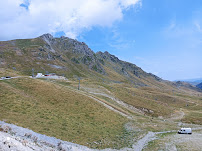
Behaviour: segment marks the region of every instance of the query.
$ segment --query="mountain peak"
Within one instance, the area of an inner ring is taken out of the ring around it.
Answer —
[[[51,39],[55,38],[49,33],[45,33],[47,34],[44,34],[40,36],[42,38]]]

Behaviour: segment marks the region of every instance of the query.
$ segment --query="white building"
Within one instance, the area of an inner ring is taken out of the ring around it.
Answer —
[[[45,76],[41,73],[37,73],[36,78],[39,78]]]

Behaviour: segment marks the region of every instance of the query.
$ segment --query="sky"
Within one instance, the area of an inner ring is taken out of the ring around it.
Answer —
[[[37,37],[45,33],[50,33],[56,37],[65,36],[85,42],[94,52],[101,51],[107,51],[125,61],[133,63],[140,67],[147,72],[150,72],[166,80],[178,80],[198,78],[202,78],[202,0],[115,0],[42,0],[0,0],[0,41],[15,39],[32,38]]]

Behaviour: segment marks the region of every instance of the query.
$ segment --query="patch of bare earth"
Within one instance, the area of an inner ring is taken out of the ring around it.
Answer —
[[[202,131],[200,132],[196,132],[198,131],[192,133],[194,134],[191,135],[176,134],[165,138],[168,141],[165,144],[165,149],[169,151],[180,150],[184,150],[191,151],[189,150],[198,151],[202,149]]]

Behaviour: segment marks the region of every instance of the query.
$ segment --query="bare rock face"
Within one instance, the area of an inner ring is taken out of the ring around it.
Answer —
[[[42,34],[44,35],[40,36],[42,39],[53,40],[54,38],[51,34],[47,33],[48,34]]]
[[[151,73],[148,74],[150,75],[156,79],[158,81],[162,81],[162,79],[155,75]]]
[[[52,47],[52,45],[54,42],[55,41],[52,35],[50,34],[45,34],[39,37],[41,38],[47,43],[44,47],[51,51],[51,52],[55,53],[55,51]]]
[[[51,53],[53,53],[58,56],[60,56],[60,58],[63,58],[62,55],[57,55],[58,54],[70,53],[72,57],[71,60],[73,62],[77,64],[83,64],[87,66],[88,66],[89,69],[93,70],[102,74],[106,74],[105,73],[104,69],[101,64],[97,58],[95,54],[84,42],[80,42],[74,39],[73,39],[66,37],[63,36],[59,38],[55,38],[50,34],[45,34],[39,37],[40,38],[45,42],[45,44],[42,49],[41,47],[40,50],[40,51],[44,51],[48,50],[50,53],[48,53],[48,60],[53,60],[56,58]],[[63,61],[65,61],[64,58]]]
[[[71,51],[77,54],[80,54],[89,56],[93,56],[94,54],[94,53],[84,42],[80,42],[74,39],[73,39],[66,37],[63,36],[59,38],[55,38],[50,34],[45,34],[39,37],[39,38],[43,39],[47,44],[48,45],[47,48],[49,47],[50,50],[50,47],[55,48],[59,48],[59,50],[63,51],[67,50],[65,51]]]

